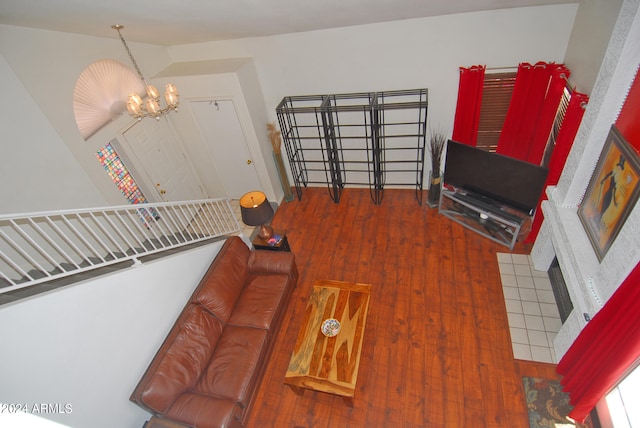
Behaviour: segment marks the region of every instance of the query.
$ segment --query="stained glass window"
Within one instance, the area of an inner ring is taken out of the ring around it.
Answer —
[[[129,202],[133,204],[139,204],[147,202],[147,200],[112,145],[109,143],[102,148],[96,153],[96,157],[112,179],[113,181]],[[159,220],[159,215],[154,208],[141,208],[138,212],[142,221],[146,227],[151,227],[153,220]]]
[[[109,143],[99,150],[95,155],[108,173],[116,185],[130,203],[135,204],[147,202],[147,201],[133,178],[111,144]]]

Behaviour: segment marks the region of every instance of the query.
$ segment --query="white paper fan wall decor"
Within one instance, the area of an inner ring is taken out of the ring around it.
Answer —
[[[74,90],[73,105],[76,122],[82,136],[86,140],[98,130],[126,110],[126,101],[129,94],[135,92],[141,94],[145,93],[144,85],[138,76],[130,69],[118,61],[107,59],[98,61],[90,65],[80,74]]]

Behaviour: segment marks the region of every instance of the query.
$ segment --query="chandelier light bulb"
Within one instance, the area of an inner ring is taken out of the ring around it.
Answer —
[[[138,94],[136,93],[130,93],[128,97],[128,101],[133,104],[137,105],[139,107],[143,106],[142,105],[142,100]]]
[[[160,107],[158,101],[154,98],[148,97],[145,103],[145,105],[146,111],[151,114],[155,116],[157,116],[160,110]]]
[[[148,97],[150,98],[157,99],[159,98],[159,93],[157,89],[154,85],[147,85],[146,89]]]
[[[171,83],[170,83],[165,86],[166,93],[170,93],[176,96],[176,98],[179,94],[177,89],[175,85]]]
[[[171,94],[173,93],[166,92],[165,95],[165,100],[167,104],[168,105],[177,107],[177,106],[179,102],[177,95]]]
[[[128,102],[127,103],[127,110],[130,115],[135,117],[141,113],[141,110],[140,105],[130,101]]]

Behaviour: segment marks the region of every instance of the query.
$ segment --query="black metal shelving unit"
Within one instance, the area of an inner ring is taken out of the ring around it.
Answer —
[[[417,203],[422,204],[428,89],[414,89],[394,91],[329,95],[293,96],[284,98],[276,108],[278,119],[298,198],[302,198],[302,188],[314,184],[326,184],[331,198],[338,204],[344,186],[368,186],[374,204],[381,204],[385,186],[415,186]]]

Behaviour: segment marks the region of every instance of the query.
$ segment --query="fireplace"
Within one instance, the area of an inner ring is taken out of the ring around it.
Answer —
[[[562,323],[564,324],[573,309],[573,304],[570,297],[557,257],[555,257],[548,270],[548,274],[551,285]]]

